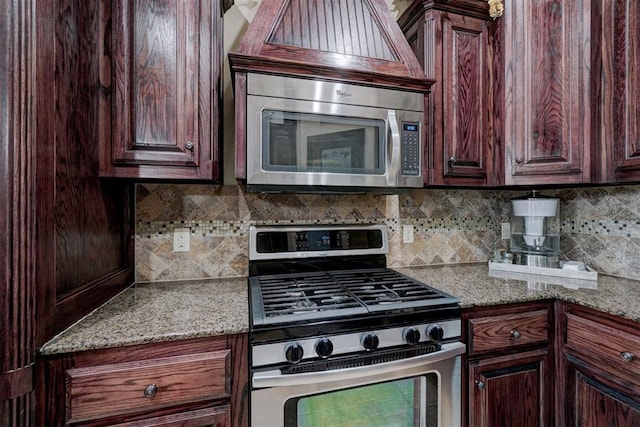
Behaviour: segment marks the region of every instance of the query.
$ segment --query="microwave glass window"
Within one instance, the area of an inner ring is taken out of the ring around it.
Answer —
[[[381,426],[408,427],[420,426],[433,427],[438,426],[438,378],[436,374],[432,373],[426,375],[325,393],[291,399],[285,403],[285,427],[336,427]]]
[[[385,162],[385,146],[386,124],[384,120],[343,117],[316,114],[287,112],[272,110],[263,110],[262,115],[262,166],[265,171],[323,172],[354,174],[384,174]]]

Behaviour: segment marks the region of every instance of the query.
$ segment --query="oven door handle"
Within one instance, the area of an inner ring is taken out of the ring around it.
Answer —
[[[387,119],[389,123],[391,138],[391,152],[389,155],[389,159],[387,181],[387,185],[392,187],[397,185],[398,171],[400,167],[401,157],[400,148],[400,135],[397,115],[395,110],[388,110]]]
[[[313,372],[297,374],[283,374],[278,370],[255,372],[252,377],[252,384],[254,388],[293,386],[305,384],[357,379],[363,377],[380,375],[391,372],[408,369],[437,362],[463,354],[466,350],[466,345],[460,342],[443,344],[441,350],[437,352],[405,359],[360,367]]]

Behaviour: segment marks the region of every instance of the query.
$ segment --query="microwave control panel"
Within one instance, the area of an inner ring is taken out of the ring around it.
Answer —
[[[416,176],[420,174],[420,127],[418,122],[402,122],[401,141],[401,175],[414,175]]]

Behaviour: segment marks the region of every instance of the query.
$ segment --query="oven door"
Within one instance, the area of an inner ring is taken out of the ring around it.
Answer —
[[[421,112],[295,99],[247,95],[247,127],[246,136],[247,182],[248,186],[362,187],[392,188],[401,187],[423,187],[422,166],[422,131],[423,113]]]
[[[315,426],[332,427],[343,426],[398,426],[447,427],[459,426],[461,417],[461,355],[465,350],[465,344],[459,343],[444,344],[442,351],[408,359],[368,366],[302,374],[282,375],[279,370],[272,371],[254,372],[252,376],[251,409],[252,426],[292,427]]]

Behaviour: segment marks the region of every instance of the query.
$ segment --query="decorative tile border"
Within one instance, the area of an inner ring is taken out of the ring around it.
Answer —
[[[561,231],[567,233],[584,234],[593,235],[591,234],[620,237],[640,237],[640,220],[633,221],[613,220],[602,220],[592,219],[588,220],[582,219],[567,219],[561,222]]]
[[[362,224],[385,223],[389,228],[390,232],[398,232],[402,225],[413,225],[415,232],[427,233],[431,231],[474,230],[499,230],[502,220],[491,218],[435,218],[431,219],[393,218],[382,218],[378,220],[354,219],[314,220],[248,221],[202,220],[160,221],[138,221],[136,227],[136,234],[141,237],[150,237],[154,235],[171,234],[175,228],[189,227],[194,235],[225,237],[247,236],[250,225],[299,225],[322,224],[334,225],[341,224]],[[622,237],[640,237],[640,221],[566,219],[560,222],[561,233],[594,234]]]

